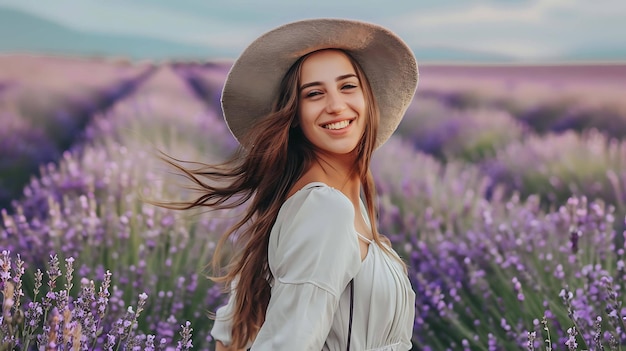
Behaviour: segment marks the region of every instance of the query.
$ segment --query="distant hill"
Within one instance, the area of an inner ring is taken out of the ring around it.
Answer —
[[[570,58],[572,62],[618,62],[623,64],[626,63],[626,39],[624,45],[608,48],[604,46],[595,47],[591,45],[589,46],[572,50],[565,55]]]
[[[460,50],[452,48],[438,47],[414,47],[413,50],[419,62],[443,62],[466,63],[476,63],[480,62],[493,63],[511,63],[515,62],[515,58],[509,56],[496,54],[487,52]]]
[[[225,54],[203,47],[144,37],[101,34],[78,31],[37,16],[16,10],[0,7],[0,52],[27,52],[83,55],[124,56],[133,59],[178,59],[210,57],[220,57]]]
[[[138,36],[130,36],[82,32],[59,24],[50,20],[25,12],[0,6],[0,32],[2,36],[0,40],[0,52],[21,52],[52,53],[76,55],[124,56],[132,59],[198,59],[220,57],[235,57],[237,53],[224,52],[204,47],[170,41]],[[458,50],[452,48],[432,47],[415,47],[414,49],[419,61],[478,62],[513,62],[513,58],[496,54]]]

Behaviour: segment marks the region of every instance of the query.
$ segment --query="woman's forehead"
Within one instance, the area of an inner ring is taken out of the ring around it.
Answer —
[[[337,50],[324,50],[315,52],[306,57],[302,64],[301,71],[301,82],[306,84],[308,80],[327,79],[335,79],[340,76],[349,75],[347,74],[357,75],[351,61],[347,55],[341,51]]]

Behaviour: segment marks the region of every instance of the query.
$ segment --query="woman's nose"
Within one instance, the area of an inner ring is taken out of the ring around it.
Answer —
[[[346,103],[342,95],[338,92],[328,92],[327,95],[327,100],[326,109],[327,113],[331,114],[335,114],[340,113],[346,108]]]

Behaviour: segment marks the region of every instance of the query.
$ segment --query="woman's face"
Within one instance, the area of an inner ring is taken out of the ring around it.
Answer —
[[[304,60],[301,68],[299,92],[299,124],[305,137],[320,150],[335,154],[347,154],[354,150],[358,144],[364,132],[366,121],[366,105],[362,87],[351,62],[343,52],[336,50],[325,50],[313,53]]]

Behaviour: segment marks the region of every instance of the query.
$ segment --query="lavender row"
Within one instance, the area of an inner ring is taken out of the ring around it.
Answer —
[[[25,67],[31,70],[37,69],[41,71],[36,80],[32,81],[24,77],[13,77],[13,82],[0,97],[0,121],[3,127],[0,131],[0,207],[7,207],[10,200],[15,198],[30,176],[35,173],[39,165],[54,161],[70,146],[74,143],[95,112],[108,108],[114,101],[127,95],[151,73],[151,67],[122,67],[113,73],[105,64],[91,71],[87,81],[79,70],[72,70],[65,67],[58,67],[53,61],[46,66],[42,64],[32,67]],[[3,75],[10,76],[10,72],[2,72]]]
[[[168,143],[176,144],[178,140],[191,145],[204,152],[211,152],[200,159],[208,160],[212,157],[223,157],[233,151],[237,144],[224,122],[220,113],[197,97],[195,92],[177,73],[172,66],[162,66],[129,98],[121,101],[106,112],[97,115],[93,124],[86,129],[86,141],[93,142],[112,138],[123,143],[130,141],[143,143],[144,147],[167,152],[176,157],[186,158],[185,154],[169,148]]]
[[[228,62],[211,62],[213,63],[195,64],[186,64],[174,65],[174,70],[189,86],[196,95],[204,101],[209,107],[213,109],[221,115],[221,93],[225,79],[231,64]]]
[[[552,94],[553,98],[549,100],[543,98],[531,97],[528,101],[524,101],[525,96],[508,96],[496,98],[491,95],[483,96],[472,90],[455,92],[437,90],[421,92],[420,97],[433,100],[452,109],[463,110],[483,108],[494,109],[512,115],[514,119],[528,127],[535,132],[541,134],[552,132],[561,132],[570,130],[578,132],[594,127],[611,137],[619,139],[626,137],[626,110],[624,106],[615,102],[591,103],[585,98],[571,97],[558,92]]]
[[[600,198],[606,202],[617,206],[620,216],[626,215],[626,196],[624,192],[626,185],[626,166],[623,162],[626,158],[626,142],[610,139],[596,130],[592,129],[582,134],[578,134],[572,131],[560,134],[550,134],[543,136],[532,135],[522,140],[512,142],[504,148],[497,150],[494,157],[483,161],[479,166],[490,179],[490,190],[499,187],[509,194],[516,192],[525,197],[534,194],[540,194],[545,204],[564,204],[570,195],[584,196],[590,199]],[[620,228],[622,223],[618,223]]]
[[[447,107],[460,110],[480,108],[496,109],[508,113],[537,133],[560,132],[571,130],[578,132],[594,127],[610,137],[621,139],[626,135],[626,108],[621,93],[626,85],[623,73],[626,69],[626,65],[566,66],[510,66],[506,67],[472,66],[446,66],[424,65],[421,70],[421,77],[419,96],[436,100]]]
[[[460,159],[470,162],[477,162],[494,156],[497,150],[504,147],[513,141],[520,140],[530,133],[530,129],[505,110],[485,106],[465,109],[452,108],[442,103],[437,99],[417,96],[412,103],[395,134],[411,141],[416,149],[433,155],[442,160]]]
[[[199,160],[219,157],[233,140],[225,139],[225,130],[216,126],[216,117],[191,95],[183,91],[176,95],[170,90],[173,74],[163,68],[132,97],[118,103],[109,112],[98,115],[87,130],[88,144],[65,153],[58,165],[51,164],[42,168],[40,177],[33,180],[24,190],[24,197],[15,208],[14,215],[3,212],[2,242],[5,250],[20,254],[26,268],[23,281],[32,282],[37,268],[43,270],[47,258],[55,254],[62,260],[71,257],[79,274],[78,281],[88,279],[103,284],[107,271],[112,272],[111,286],[117,302],[108,309],[111,317],[101,321],[102,332],[92,341],[101,347],[108,342],[106,335],[114,331],[119,320],[126,320],[127,305],[143,293],[150,297],[144,303],[142,316],[138,316],[133,338],[117,339],[116,344],[131,346],[131,341],[151,335],[158,340],[164,339],[163,347],[174,347],[182,321],[188,321],[195,326],[193,336],[188,339],[195,349],[209,349],[211,321],[206,314],[224,302],[219,288],[206,278],[205,265],[209,262],[217,235],[233,223],[234,213],[179,213],[147,204],[142,199],[175,200],[185,197],[180,179],[168,175],[168,170],[156,157],[157,149],[193,160]],[[76,297],[77,290],[68,293]]]

